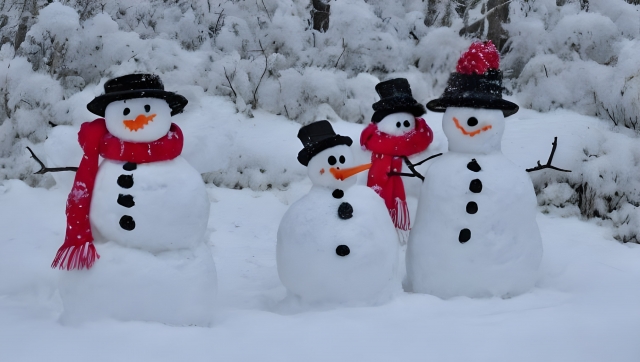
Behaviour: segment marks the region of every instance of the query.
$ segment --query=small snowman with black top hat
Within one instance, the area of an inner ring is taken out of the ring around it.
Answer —
[[[368,304],[384,301],[400,288],[397,269],[399,247],[396,232],[383,202],[370,188],[356,184],[356,178],[351,176],[368,169],[370,165],[354,166],[354,156],[350,147],[352,138],[336,134],[328,121],[318,121],[300,129],[298,136],[305,148],[298,153],[298,161],[306,167],[313,185],[309,193],[291,205],[281,220],[277,235],[277,266],[280,279],[292,297],[309,304]]]
[[[509,297],[528,291],[535,283],[542,255],[541,237],[536,220],[536,198],[531,180],[527,174],[501,153],[501,141],[505,126],[505,118],[517,112],[519,106],[502,98],[502,74],[499,69],[499,54],[491,42],[476,42],[460,57],[456,72],[451,74],[443,95],[427,104],[428,109],[435,112],[443,112],[443,129],[448,141],[449,152],[434,160],[426,174],[414,225],[409,238],[406,260],[409,282],[414,292],[427,293],[446,298],[457,296],[480,297]]]
[[[180,128],[170,120],[172,116],[181,112],[188,102],[183,96],[166,91],[159,77],[151,74],[132,74],[108,80],[104,85],[105,93],[87,104],[88,110],[102,118],[83,124],[77,137],[84,153],[66,204],[67,225],[65,241],[58,252],[51,267],[65,269],[61,276],[60,291],[64,307],[62,320],[71,323],[103,318],[152,321],[178,325],[208,325],[212,320],[216,290],[216,270],[210,251],[204,241],[208,220],[210,203],[200,174],[180,156],[183,146],[183,137]]]
[[[375,88],[381,99],[372,106],[375,112],[372,117],[371,122],[361,133],[360,143],[363,148],[372,152],[371,160],[372,164],[367,176],[367,185],[382,197],[398,232],[400,242],[404,245],[408,237],[411,224],[405,184],[402,178],[408,176],[412,177],[418,175],[408,168],[413,166],[409,158],[422,154],[433,141],[433,132],[421,116],[426,113],[425,108],[413,98],[409,82],[404,78],[397,78],[378,83]],[[418,197],[421,184],[418,178],[412,185],[412,196]]]

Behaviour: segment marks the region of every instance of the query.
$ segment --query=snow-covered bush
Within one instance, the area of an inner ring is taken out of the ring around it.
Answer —
[[[573,172],[566,173],[549,170],[531,173],[538,198],[538,202],[544,211],[552,211],[556,214],[579,216],[599,219],[615,228],[614,237],[623,242],[640,242],[640,145],[634,133],[624,134],[611,132],[589,131],[585,129],[576,131],[576,136],[582,148],[567,150],[565,145],[561,162]]]
[[[505,26],[510,36],[502,66],[511,71],[506,74],[511,77],[510,88],[515,91],[522,106],[542,111],[560,108],[571,109],[586,115],[593,115],[610,121],[616,126],[627,127],[639,132],[638,117],[638,101],[640,97],[639,75],[640,53],[640,7],[620,0],[563,1],[564,5],[558,6],[555,0],[522,1],[520,6],[512,6],[512,21]]]

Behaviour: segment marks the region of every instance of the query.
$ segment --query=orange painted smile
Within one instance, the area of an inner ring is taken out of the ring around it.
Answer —
[[[143,128],[148,124],[153,121],[153,119],[156,115],[157,114],[152,114],[148,116],[146,116],[142,114],[140,114],[133,120],[123,120],[123,123],[125,127],[131,131],[135,132]]]
[[[460,130],[462,134],[470,137],[474,137],[476,135],[480,133],[491,129],[493,127],[490,125],[488,125],[482,128],[475,131],[471,132],[466,131],[460,124],[458,119],[454,117],[453,116],[453,120],[456,127]]]

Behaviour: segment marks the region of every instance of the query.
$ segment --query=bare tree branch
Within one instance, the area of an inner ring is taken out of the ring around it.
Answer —
[[[259,41],[260,49],[265,58],[265,68],[253,93],[253,109],[256,109],[257,105],[257,92],[261,83],[262,80],[267,71],[268,67],[268,61],[266,53],[262,45],[260,39]]]
[[[262,1],[262,4],[268,17],[270,21],[271,23],[272,21],[272,19],[270,14],[264,2],[264,0],[260,0]]]
[[[346,39],[342,38],[342,43],[343,50],[336,62],[335,67],[336,69],[337,67],[339,62],[342,56],[346,50],[347,46],[346,48],[345,40]]]
[[[235,98],[237,98],[237,94],[233,87],[231,83],[231,81],[228,75],[225,67],[223,67],[225,75],[226,80],[227,79],[229,86],[231,89],[233,93]],[[235,71],[234,69],[234,73],[235,75]]]

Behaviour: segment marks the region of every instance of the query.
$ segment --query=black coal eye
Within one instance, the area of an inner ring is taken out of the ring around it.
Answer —
[[[328,161],[329,164],[331,165],[335,165],[337,161],[335,157],[333,156],[329,156]]]
[[[404,126],[408,128],[409,126],[410,128],[410,122],[407,120],[406,119],[403,123]]]
[[[401,123],[399,122],[397,122],[396,125],[397,128],[400,128],[401,127]]]
[[[149,112],[150,110],[150,105],[146,105],[144,106],[145,112]]]
[[[125,108],[123,111],[123,115],[125,115],[125,116],[129,114],[130,113],[130,109],[129,108]]]
[[[344,156],[342,154],[339,158],[339,162],[342,164],[344,164],[346,160]]]
[[[478,120],[474,117],[470,117],[472,118],[469,118],[467,122],[468,126],[473,127],[477,125],[478,124]]]

